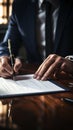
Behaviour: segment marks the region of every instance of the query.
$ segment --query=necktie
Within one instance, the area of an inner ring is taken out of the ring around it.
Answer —
[[[53,36],[52,23],[52,11],[51,4],[48,2],[46,2],[46,28],[45,33],[46,31],[46,37],[45,35],[46,39],[46,58],[49,54],[53,53],[53,46],[54,48],[53,41]]]

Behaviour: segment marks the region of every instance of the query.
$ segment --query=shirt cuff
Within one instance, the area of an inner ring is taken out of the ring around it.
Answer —
[[[64,57],[72,62],[73,62],[73,55],[68,55],[70,56],[68,56]]]

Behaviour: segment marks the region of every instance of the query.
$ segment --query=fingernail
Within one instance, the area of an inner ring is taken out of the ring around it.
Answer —
[[[36,78],[38,76],[35,74],[34,73],[33,78]]]
[[[39,80],[40,80],[40,76],[37,76],[36,79]]]
[[[43,81],[46,79],[43,77],[40,79]]]

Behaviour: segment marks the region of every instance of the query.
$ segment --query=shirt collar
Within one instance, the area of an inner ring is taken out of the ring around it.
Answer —
[[[40,8],[44,0],[39,0],[39,6]]]
[[[39,0],[39,4],[40,2],[42,4],[44,0]]]

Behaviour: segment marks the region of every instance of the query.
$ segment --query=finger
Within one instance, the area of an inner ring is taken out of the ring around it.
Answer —
[[[34,78],[36,78],[39,79],[40,77],[39,76],[42,76],[40,74],[44,65],[46,64],[50,57],[50,55],[44,61],[40,66],[37,71],[35,72],[35,74],[34,74]],[[37,78],[38,77],[38,78]]]
[[[58,68],[54,71],[53,76],[54,78],[58,78],[60,74],[62,71],[60,68]]]
[[[0,76],[4,78],[10,78],[11,76],[12,75],[5,70],[6,69],[1,69],[0,72]]]
[[[38,73],[38,77],[37,75],[36,79],[41,79],[44,75],[44,73],[45,75],[47,71],[50,66],[54,63],[54,59],[52,58],[53,59],[50,58],[46,60],[46,63],[45,61],[41,68],[39,72]]]
[[[38,70],[37,70],[35,74],[35,78],[39,79],[40,79],[40,78],[47,69],[48,68],[45,69],[44,67],[48,60],[48,65],[47,63],[48,67],[55,61],[56,57],[59,57],[55,54],[50,54],[41,65]],[[37,77],[38,77],[39,78],[37,78]]]
[[[67,59],[64,59],[62,65],[61,63],[60,69],[56,69],[58,70],[56,71],[54,76],[57,77],[59,77],[59,75],[64,75],[60,78],[67,77],[67,75],[69,75],[73,74],[73,68],[72,70],[73,66],[73,63]]]
[[[35,71],[34,77],[35,79],[38,75],[38,74],[42,68],[43,66],[50,57],[49,55],[39,67],[36,72]]]
[[[61,66],[61,70],[67,73],[69,73],[73,74],[73,62],[70,61],[66,59],[65,60]]]
[[[14,71],[17,73],[20,69],[22,67],[22,63],[20,59],[16,58],[15,61],[14,67]]]
[[[2,72],[5,73],[9,73],[6,75],[12,75],[13,73],[12,67],[9,65],[9,58],[7,57],[8,58],[5,57],[1,59],[2,68]]]
[[[41,80],[45,80],[49,78],[53,75],[54,75],[54,73],[57,69],[58,67],[60,70],[60,67],[62,63],[62,58],[60,57],[58,57],[55,62],[53,62],[47,70],[47,72],[46,70],[43,76],[42,74]]]

